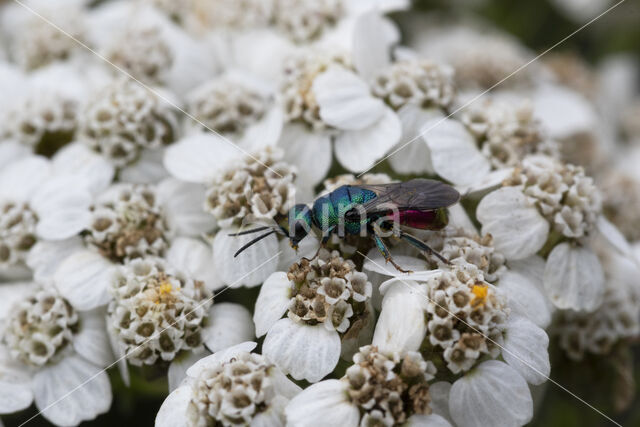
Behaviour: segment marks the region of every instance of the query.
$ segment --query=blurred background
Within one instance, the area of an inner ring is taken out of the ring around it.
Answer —
[[[588,95],[596,104],[603,91],[597,85],[611,78],[625,100],[604,104],[602,115],[626,122],[616,129],[607,144],[614,146],[613,155],[622,147],[636,153],[640,140],[629,129],[640,129],[640,103],[637,67],[640,56],[640,0],[626,0],[609,12],[573,35],[542,57],[540,61],[556,72],[559,79],[568,86]],[[606,0],[414,0],[414,10],[391,16],[400,24],[403,42],[415,47],[429,42],[429,28],[433,25],[472,28],[510,36],[518,46],[529,50],[529,57],[535,57],[565,38],[617,2]],[[624,425],[640,427],[640,401],[638,394],[640,379],[640,353],[635,346],[628,345],[623,348],[614,348],[608,358],[586,358],[578,364],[569,361],[551,342],[552,369],[551,378]],[[166,384],[162,376],[150,371],[134,371],[131,388],[124,388],[115,370],[111,374],[114,391],[114,401],[111,411],[88,424],[99,426],[150,425],[166,394]],[[611,423],[559,387],[549,382],[535,392],[538,408],[532,426],[603,426]],[[593,148],[582,140],[567,141],[567,158],[582,164],[598,178],[598,153],[585,154]],[[251,307],[257,296],[258,288],[229,290],[216,300],[238,302]],[[34,408],[27,411],[1,418],[6,426],[16,426],[36,413]],[[614,75],[610,65],[625,63],[623,78]],[[49,425],[43,418],[39,417],[28,423],[32,426]],[[636,185],[628,196],[640,199]],[[640,230],[640,218],[635,218],[635,226]]]

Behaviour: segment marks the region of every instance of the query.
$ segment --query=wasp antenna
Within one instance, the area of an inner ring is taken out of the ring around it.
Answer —
[[[274,233],[276,233],[276,230],[272,230],[268,232],[257,237],[249,242],[243,246],[234,254],[234,258],[236,257],[245,250],[249,247],[261,240]]]
[[[231,234],[228,235],[234,237],[235,237],[254,233],[262,231],[273,228],[269,226],[262,226],[264,227],[260,227],[240,232]]]

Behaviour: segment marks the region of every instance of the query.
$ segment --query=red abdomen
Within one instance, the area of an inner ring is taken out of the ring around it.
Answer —
[[[445,209],[440,209],[436,210],[425,211],[415,210],[404,210],[389,214],[389,218],[403,226],[419,229],[432,230],[439,230],[445,227],[448,222],[447,214]]]

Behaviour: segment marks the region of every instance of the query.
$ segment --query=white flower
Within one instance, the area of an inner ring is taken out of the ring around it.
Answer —
[[[121,169],[136,163],[143,167],[145,154],[162,148],[175,140],[177,131],[177,119],[174,111],[166,102],[135,82],[128,80],[117,80],[98,92],[85,108],[80,117],[78,140],[109,160],[117,167]],[[156,177],[164,172],[159,171],[147,182],[153,182]]]
[[[161,361],[170,362],[176,361],[181,367],[191,358],[190,353],[201,354],[204,346],[213,351],[251,339],[254,335],[248,311],[239,305],[227,303],[213,306],[213,294],[203,281],[192,278],[191,272],[182,271],[158,258],[147,258],[130,261],[111,275],[109,282],[109,291],[111,298],[108,307],[107,322],[113,345],[117,353],[133,365],[153,365]],[[170,367],[170,377],[174,386],[180,382],[183,369]]]
[[[602,303],[595,311],[590,312],[566,310],[559,313],[554,326],[554,330],[561,348],[572,360],[582,360],[587,353],[599,355],[608,355],[616,344],[637,338],[640,334],[640,295],[635,284],[636,277],[640,272],[639,268],[634,259],[615,252],[606,247],[601,251],[606,280],[605,289]]]
[[[246,425],[259,425],[276,427],[285,425],[284,408],[290,399],[300,392],[300,388],[292,382],[275,366],[265,357],[251,352],[256,345],[252,342],[244,342],[228,348],[221,349],[212,355],[201,359],[188,369],[185,381],[167,397],[156,416],[155,425],[159,427],[201,426],[218,423],[225,426]]]
[[[121,70],[110,67],[114,74],[120,75],[122,70],[145,83],[161,84],[180,97],[209,78],[216,70],[216,63],[206,43],[189,35],[155,8],[147,4],[124,2],[110,2],[91,9],[89,19],[90,25],[88,37],[97,50],[116,64]]]
[[[187,97],[187,111],[201,123],[191,120],[186,122],[187,128],[201,130],[203,124],[211,130],[221,133],[227,138],[237,143],[245,150],[256,150],[266,146],[275,145],[281,134],[283,123],[281,107],[275,99],[275,93],[267,83],[255,77],[234,69],[233,71],[206,82],[192,90]]]
[[[103,368],[112,363],[113,359],[101,312],[79,312],[49,284],[44,284],[27,291],[17,300],[9,311],[0,314],[7,327],[2,332],[0,343],[0,413],[12,412],[28,407],[34,400],[36,406],[49,421],[59,426],[73,426],[107,412],[111,404],[112,397],[109,379]],[[11,289],[14,293],[20,289]]]
[[[87,25],[86,16],[81,4],[75,0],[64,1],[55,6],[43,1],[29,1],[30,6],[46,19],[35,15],[21,5],[14,4],[3,9],[1,16],[2,27],[10,41],[10,49],[15,61],[24,68],[30,70],[46,66],[51,63],[59,61],[64,61],[78,55],[83,49],[73,38],[86,42]],[[63,29],[67,34],[62,33],[59,28]]]
[[[408,280],[398,277],[389,280],[382,285],[384,296],[380,317],[376,326],[373,344],[386,351],[422,351],[427,360],[438,360],[436,364],[455,378],[449,398],[450,415],[458,426],[503,425],[524,425],[533,415],[533,405],[527,383],[540,384],[547,379],[550,369],[547,350],[548,338],[544,331],[522,315],[522,310],[511,314],[505,296],[518,298],[513,286],[506,287],[503,294],[499,281],[497,286],[487,283],[476,266],[459,259],[440,270],[414,273]],[[496,358],[501,355],[505,362],[483,360]],[[535,287],[527,291],[535,294]]]
[[[430,25],[417,29],[410,46],[426,57],[451,65],[455,69],[456,84],[461,90],[476,91],[490,88],[522,66],[534,55],[528,51],[518,41],[503,33],[491,32],[487,33],[467,26],[448,27],[440,25]],[[525,68],[501,83],[501,87],[515,87],[526,88],[530,86],[538,73],[534,64]]]
[[[370,315],[372,309],[368,302],[372,292],[372,286],[365,274],[357,271],[353,262],[344,260],[337,251],[331,253],[321,248],[318,258],[310,262],[305,259],[291,266],[288,273],[280,272],[273,273],[264,283],[256,304],[254,320],[258,337],[266,334],[263,350],[264,354],[285,372],[289,373],[294,378],[317,382],[334,369],[342,352],[344,358],[350,356],[342,346],[340,341],[358,340],[359,336],[370,334],[372,325]],[[280,319],[286,311],[288,317]]]
[[[14,162],[4,168],[0,174],[0,255],[0,265],[3,270],[23,266],[27,259],[32,248],[41,240],[61,240],[71,237],[85,228],[89,221],[88,209],[91,202],[91,194],[88,188],[93,180],[82,182],[77,179],[83,176],[79,170],[77,174],[66,169],[67,163],[62,156],[51,161],[39,156],[28,156]],[[97,162],[95,172],[99,174],[101,165]],[[85,159],[91,163],[91,158]]]
[[[543,153],[557,156],[557,147],[543,133],[539,125],[533,118],[531,106],[526,102],[517,102],[512,100],[497,98],[492,98],[479,105],[467,108],[462,114],[460,120],[435,117],[426,122],[422,128],[422,138],[429,149],[434,170],[441,176],[468,191],[478,191],[499,185],[509,174],[513,167],[517,166],[529,154]]]
[[[351,60],[345,54],[316,51],[291,58],[285,67],[285,82],[283,93],[287,122],[281,143],[287,150],[293,150],[291,156],[296,155],[295,159],[301,170],[309,170],[307,178],[311,185],[317,183],[326,172],[330,163],[330,157],[320,163],[320,152],[330,150],[329,141],[334,140],[336,157],[344,167],[354,172],[362,171],[371,166],[397,142],[401,135],[401,125],[395,113],[380,100],[374,96],[369,85],[352,70]],[[305,148],[305,152],[295,146],[303,144],[308,137],[315,142],[313,146]],[[302,163],[306,159],[313,163]],[[318,155],[309,154],[310,150]]]
[[[213,214],[222,228],[217,234],[213,242],[215,266],[224,282],[236,286],[256,286],[263,282],[275,269],[278,263],[277,250],[278,242],[276,236],[269,236],[249,248],[241,254],[242,258],[234,258],[234,253],[255,237],[250,235],[236,237],[228,235],[248,221],[272,221],[278,216],[286,214],[293,205],[296,189],[293,183],[295,177],[294,168],[282,160],[282,153],[278,148],[267,147],[250,157],[242,158],[241,151],[214,135],[201,134],[188,137],[168,149],[164,161],[167,170],[181,180],[204,184],[207,189],[206,199],[202,200],[205,210]]]
[[[495,246],[510,260],[524,259],[540,251],[550,238],[556,240],[551,242],[551,251],[548,255],[544,278],[545,287],[550,299],[557,307],[592,310],[599,305],[602,297],[604,279],[599,261],[590,248],[588,238],[595,233],[601,211],[601,197],[591,178],[586,177],[582,168],[564,164],[547,156],[530,156],[524,160],[522,170],[516,170],[511,179],[505,182],[505,186],[485,196],[478,206],[477,215],[483,226],[482,231],[493,236]],[[567,241],[557,244],[562,239]]]
[[[157,186],[125,184],[114,185],[98,197],[87,210],[90,219],[85,226],[81,241],[69,242],[41,247],[29,264],[41,265],[56,278],[56,282],[64,296],[83,309],[89,309],[108,303],[107,291],[111,273],[114,267],[129,260],[146,256],[166,256],[171,264],[191,274],[196,274],[196,279],[204,280],[210,289],[217,289],[221,284],[204,266],[210,265],[211,248],[203,242],[194,239],[182,240],[177,236],[196,236],[211,230],[215,223],[200,209],[199,203],[203,197],[202,189],[192,185],[167,179]],[[183,251],[191,251],[191,258],[185,257]]]
[[[330,379],[312,385],[293,398],[286,408],[287,420],[291,426],[319,426],[323,425],[362,426],[377,424],[390,426],[397,425],[451,426],[446,420],[438,415],[432,414],[430,390],[428,382],[434,378],[435,366],[430,362],[426,362],[418,352],[401,353],[380,351],[374,346],[364,346],[353,357],[354,364],[348,368],[344,377],[339,380]]]

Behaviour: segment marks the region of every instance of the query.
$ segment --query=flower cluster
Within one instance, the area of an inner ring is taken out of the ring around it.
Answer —
[[[356,270],[356,266],[352,261],[343,259],[337,251],[329,252],[322,248],[316,259],[310,262],[304,259],[290,268],[287,277],[293,285],[287,316],[297,322],[313,325],[319,323],[324,324],[328,329],[337,331],[341,333],[347,333],[352,326],[352,322],[362,317],[365,307],[363,303],[371,296],[372,287],[365,274]]]
[[[169,271],[162,261],[146,260],[135,260],[122,267],[112,281],[111,291],[113,298],[108,307],[108,322],[117,343],[132,364],[153,364],[160,360],[171,361],[178,352],[194,349],[202,345],[201,328],[212,302],[212,296],[203,283],[183,276],[178,272]]]
[[[176,130],[176,119],[172,109],[160,100],[157,96],[135,82],[126,79],[115,82],[98,94],[87,106],[83,112],[80,119],[79,139],[91,148],[109,159],[118,167],[122,167],[136,160],[143,149],[157,149],[174,141]]]
[[[295,197],[295,188],[293,184],[295,177],[295,169],[286,163],[281,161],[282,155],[279,151],[268,148],[253,157],[241,160],[230,166],[217,176],[208,186],[205,209],[217,219],[221,226],[241,225],[243,220],[263,220],[274,219],[277,214],[285,214],[292,205]]]

